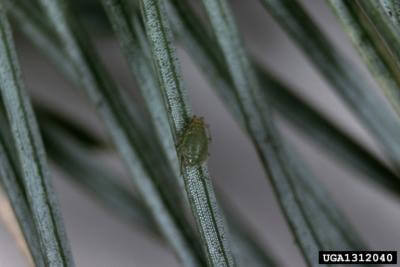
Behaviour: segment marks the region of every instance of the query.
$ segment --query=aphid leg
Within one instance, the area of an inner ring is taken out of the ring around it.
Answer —
[[[181,157],[180,164],[180,168],[182,177],[184,174],[184,172],[185,168],[183,159]]]
[[[209,142],[212,142],[212,140],[210,126],[209,124],[204,124],[206,127],[206,131],[207,137]]]

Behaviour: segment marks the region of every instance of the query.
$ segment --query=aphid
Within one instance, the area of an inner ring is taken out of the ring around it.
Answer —
[[[182,167],[186,165],[189,166],[194,166],[201,165],[208,157],[208,145],[211,139],[207,133],[206,126],[202,118],[194,116],[186,127],[183,132],[180,138],[178,148],[178,152],[181,162]]]

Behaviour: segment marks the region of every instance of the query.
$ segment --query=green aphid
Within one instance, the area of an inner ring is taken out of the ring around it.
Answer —
[[[181,162],[182,167],[187,166],[198,166],[205,162],[209,156],[208,149],[208,145],[211,139],[210,138],[207,131],[206,126],[202,118],[194,116],[186,127],[180,138],[178,147],[178,151]]]

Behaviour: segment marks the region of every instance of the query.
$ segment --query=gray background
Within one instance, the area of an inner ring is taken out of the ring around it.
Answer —
[[[275,253],[284,262],[285,266],[305,266],[302,259],[275,200],[270,184],[262,169],[255,152],[248,140],[240,130],[186,54],[179,50],[183,72],[195,113],[204,117],[210,126],[213,139],[209,163],[211,174],[214,180],[228,195],[240,209],[240,212],[254,228],[263,244]],[[68,234],[77,266],[94,267],[157,266],[178,266],[172,253],[139,229],[120,221],[75,187],[62,179],[60,174],[54,169],[54,183],[59,196]],[[232,1],[247,47],[301,93],[372,150],[380,154],[372,139],[362,128],[303,56],[294,46],[263,9],[257,0],[243,1]],[[317,177],[328,187],[334,199],[373,248],[378,249],[399,249],[400,245],[400,212],[398,200],[392,199],[369,185],[358,181],[356,175],[327,156],[306,139],[301,137],[283,124],[289,135],[299,146],[304,159],[309,163]],[[89,125],[100,128],[99,123],[88,108],[82,110],[82,106],[87,104],[38,52],[29,46],[26,40],[17,36],[18,47],[26,84],[34,91],[34,95],[70,113],[79,113]],[[359,61],[354,50],[324,1],[314,0],[302,0],[312,15],[329,35],[332,41],[362,69],[366,78],[373,82]],[[99,49],[117,80],[126,87],[134,90],[133,83],[121,56],[116,41],[103,37],[99,43]],[[0,267],[27,266],[25,259],[17,248],[12,237],[4,226],[0,223]],[[121,169],[117,159],[110,160],[110,166]]]

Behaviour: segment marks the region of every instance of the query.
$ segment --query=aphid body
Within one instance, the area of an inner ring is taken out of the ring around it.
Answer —
[[[202,118],[194,116],[184,130],[181,136],[179,141],[178,150],[179,156],[181,160],[181,165],[194,166],[201,165],[208,157],[208,146],[210,139],[207,133],[206,126]]]

